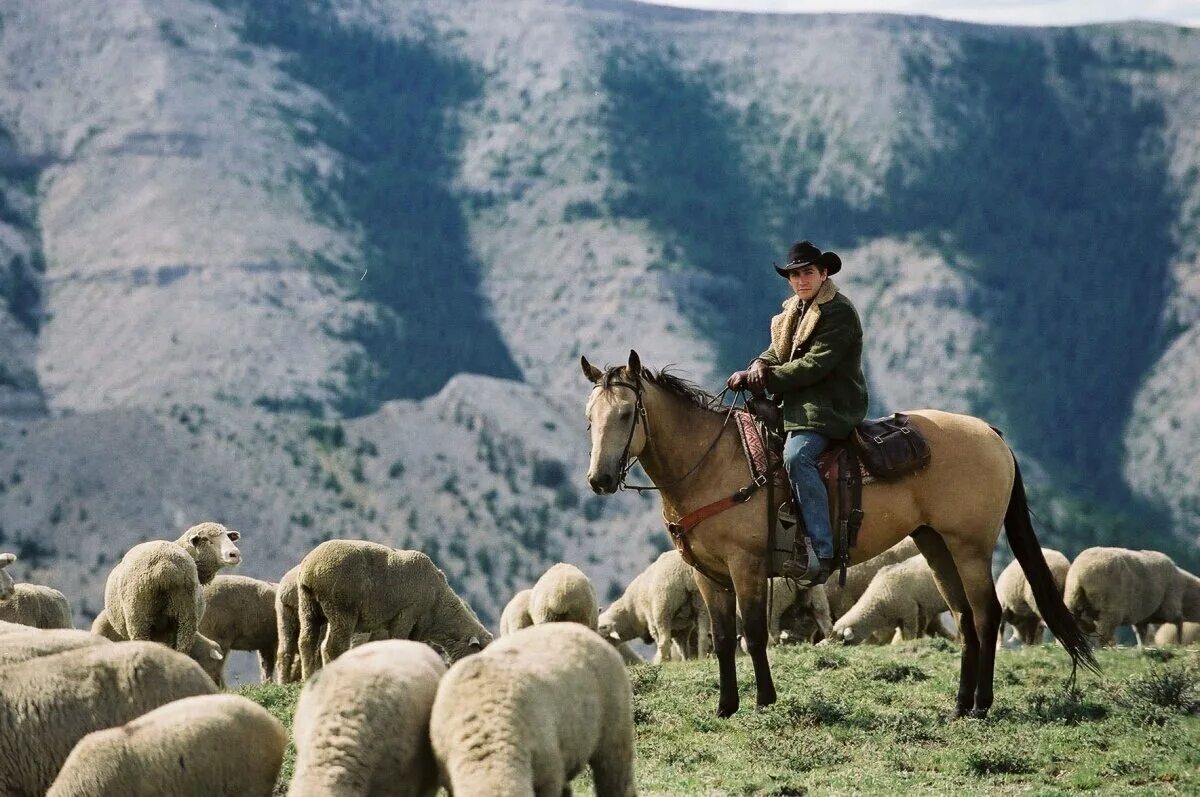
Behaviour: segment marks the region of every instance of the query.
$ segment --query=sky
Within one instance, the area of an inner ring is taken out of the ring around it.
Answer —
[[[704,9],[758,12],[880,12],[924,15],[979,23],[1041,26],[1048,25],[1070,25],[1138,19],[1200,27],[1200,0],[1033,0],[840,0],[836,2],[829,0],[641,0],[657,4]]]

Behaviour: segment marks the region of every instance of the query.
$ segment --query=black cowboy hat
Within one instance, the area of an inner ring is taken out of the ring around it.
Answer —
[[[789,270],[808,265],[813,265],[823,269],[831,276],[841,270],[841,259],[837,254],[831,251],[823,252],[808,240],[793,243],[789,250],[787,262],[783,267],[775,266],[777,273],[786,278]]]

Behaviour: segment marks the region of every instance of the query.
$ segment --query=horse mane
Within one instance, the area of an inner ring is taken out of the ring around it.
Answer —
[[[723,413],[726,408],[722,407],[715,396],[694,383],[680,376],[671,370],[670,364],[657,371],[643,366],[641,376],[647,381],[663,389],[669,393],[690,403],[699,408],[708,410],[715,413]],[[600,383],[605,390],[611,388],[613,381],[627,374],[627,367],[622,365],[608,367],[604,372]]]

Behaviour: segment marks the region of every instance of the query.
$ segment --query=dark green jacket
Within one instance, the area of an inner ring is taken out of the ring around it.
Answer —
[[[813,429],[835,439],[848,437],[854,427],[865,418],[868,402],[868,391],[861,365],[863,331],[855,306],[840,291],[821,307],[821,316],[812,333],[790,361],[783,362],[771,346],[758,357],[770,366],[766,389],[782,400],[783,427],[787,431]]]

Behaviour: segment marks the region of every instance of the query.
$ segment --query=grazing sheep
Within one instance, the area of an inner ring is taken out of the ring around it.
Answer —
[[[889,565],[879,570],[860,599],[834,623],[832,637],[852,644],[865,641],[874,634],[882,632],[889,638],[898,626],[903,639],[915,639],[923,633],[931,633],[947,636],[938,616],[948,608],[938,589],[931,570],[924,557],[913,557],[896,564]]]
[[[274,675],[277,646],[276,584],[238,575],[219,575],[204,587],[205,609],[198,631],[218,644],[223,657],[226,661],[230,650],[256,651],[259,657],[262,683],[271,682]]]
[[[125,797],[221,797],[271,797],[288,741],[287,730],[266,709],[241,696],[224,694],[189,697],[171,702],[119,726],[87,734],[74,746],[46,797],[99,797],[103,795],[121,795]]]
[[[10,553],[0,554],[0,620],[44,629],[73,627],[71,607],[65,596],[59,591],[45,586],[14,582],[6,568],[16,560],[16,556]]]
[[[279,683],[289,683],[299,681],[301,677],[299,657],[299,637],[300,631],[298,611],[299,593],[297,578],[300,568],[299,564],[288,571],[277,585],[275,609],[276,615],[278,646],[276,657],[276,678]],[[318,636],[323,635],[323,629],[319,629]]]
[[[1167,555],[1154,551],[1139,551],[1110,547],[1094,547],[1082,551],[1069,568],[1064,593],[1064,602],[1084,632],[1097,636],[1100,645],[1115,644],[1115,629],[1122,625],[1134,625],[1139,649],[1149,640],[1149,624],[1153,622],[1181,623],[1183,619],[1182,604],[1184,585],[1172,560]]]
[[[1161,625],[1155,633],[1154,642],[1156,646],[1177,645],[1187,646],[1200,644],[1200,622],[1183,622],[1182,641],[1176,624],[1168,623]]]
[[[24,632],[0,634],[0,666],[18,663],[32,659],[78,648],[109,643],[107,639],[86,631],[71,629],[29,629]]]
[[[996,591],[1002,610],[1002,619],[999,638],[1003,639],[1004,623],[1009,623],[1014,627],[1017,636],[1024,645],[1032,645],[1041,642],[1043,624],[1032,590],[1018,561],[1014,559],[1004,570],[996,582]],[[1070,562],[1060,551],[1042,547],[1042,553],[1050,570],[1060,598],[1064,590]]]
[[[293,726],[297,753],[295,771],[288,793],[291,797],[371,797],[375,795],[435,795],[439,780],[429,740],[429,719],[438,684],[447,667],[430,646],[404,639],[372,642],[351,650],[332,662],[306,683],[298,701]]]
[[[849,611],[862,596],[875,576],[883,567],[905,561],[920,554],[912,538],[906,538],[891,548],[868,560],[847,568],[845,586],[838,586],[838,578],[832,577],[825,584],[827,600],[829,604],[832,619],[836,620]]]
[[[45,794],[76,743],[90,732],[120,725],[173,700],[216,692],[213,682],[194,661],[158,643],[130,642],[121,644],[103,644],[61,652],[0,668],[0,773],[0,793],[8,797],[40,797]]]
[[[516,593],[506,606],[501,615],[499,626],[499,636],[505,636],[523,628],[529,627],[533,622],[529,614],[529,603],[532,589],[526,589]]]
[[[695,582],[692,570],[675,549],[662,554],[630,583],[623,594],[600,615],[598,629],[602,635],[619,642],[637,639],[658,645],[654,663],[671,660],[677,647],[685,659],[706,655],[709,646],[705,643],[710,639],[708,614]]]
[[[825,585],[819,585],[806,589],[798,589],[792,580],[774,577],[771,581],[771,600],[768,621],[768,634],[770,643],[777,644],[788,641],[819,641],[830,637],[832,633],[832,619]]]
[[[240,533],[215,522],[203,522],[189,528],[175,542],[186,550],[196,562],[199,581],[202,586],[210,583],[221,568],[238,564],[241,559],[239,550],[234,543],[240,539]]]
[[[217,643],[197,633],[194,637],[191,645],[186,653],[194,661],[205,671],[217,686],[224,688],[223,674],[225,657]],[[102,610],[93,621],[91,633],[112,641],[120,642],[129,641],[113,627],[108,618],[106,611]]]
[[[307,680],[321,665],[330,663],[349,648],[355,632],[371,633],[384,632],[393,639],[414,639],[441,649],[453,661],[480,650],[493,639],[467,604],[450,587],[443,572],[423,552],[398,550],[367,541],[330,540],[316,547],[302,561],[297,578],[299,588],[300,652],[303,679]],[[318,635],[324,625],[324,643]]]
[[[550,622],[576,622],[596,631],[598,622],[598,606],[594,588],[586,575],[577,566],[559,562],[547,570],[533,586],[529,601],[529,615],[535,625]]]
[[[625,667],[616,651],[599,636],[579,624],[564,622],[536,625],[503,637],[483,652],[454,664],[443,678],[431,714],[430,733],[442,783],[454,795],[568,795],[570,782],[584,767],[590,765],[597,795],[634,795],[632,694]]]

